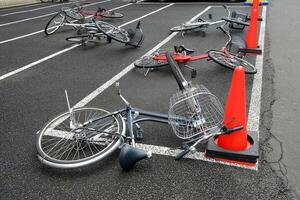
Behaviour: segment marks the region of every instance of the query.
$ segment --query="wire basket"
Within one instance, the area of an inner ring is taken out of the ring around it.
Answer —
[[[205,86],[201,85],[197,85],[189,88],[184,91],[180,91],[175,94],[170,98],[169,116],[169,122],[175,134],[180,138],[184,139],[188,139],[204,135],[209,131],[216,128],[221,126],[223,122],[223,108],[220,102],[217,97],[210,92]]]

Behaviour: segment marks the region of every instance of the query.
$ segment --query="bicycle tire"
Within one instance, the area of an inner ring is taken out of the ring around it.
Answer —
[[[75,20],[81,20],[85,17],[75,8],[67,7],[62,7],[61,10],[65,12],[67,17],[68,17]]]
[[[109,112],[105,110],[96,108],[77,108],[72,111],[71,115],[69,111],[58,116],[45,125],[38,134],[36,142],[36,146],[39,156],[39,160],[51,167],[68,169],[69,168],[73,168],[82,167],[96,162],[106,157],[121,145],[122,141],[120,134],[124,136],[126,130],[125,122],[121,115],[113,115]],[[102,119],[88,124],[83,125],[83,123],[87,122],[92,119],[98,118],[99,117],[103,117]]]
[[[121,18],[125,15],[124,14],[112,11],[103,11],[105,12],[100,12],[98,13],[97,11],[96,16],[98,16],[106,18]]]
[[[210,50],[208,53],[208,57],[218,64],[229,69],[233,70],[237,67],[235,66],[242,66],[244,69],[246,74],[253,74],[257,73],[257,70],[252,64],[245,60],[234,55],[230,54],[230,56],[222,51],[216,50]]]
[[[90,35],[89,34],[85,34],[83,35],[79,35],[67,37],[66,40],[72,42],[80,43],[84,43],[86,42],[90,39]]]
[[[165,60],[157,60],[153,59],[154,54],[150,54],[152,55],[144,56],[134,62],[135,67],[140,68],[156,68],[163,67],[168,65],[168,62]]]
[[[167,61],[170,66],[171,69],[174,77],[181,91],[185,91],[186,90],[188,85],[186,80],[181,71],[177,63],[173,58],[172,55],[173,55],[172,52],[167,52],[166,55]],[[186,84],[183,84],[184,83]]]
[[[130,39],[127,32],[123,29],[116,27],[113,25],[103,21],[95,21],[94,19],[95,24],[99,31],[103,32],[106,35],[110,38],[122,43],[127,43],[131,40]]]
[[[65,12],[60,12],[58,13],[50,19],[45,28],[44,31],[46,35],[50,35],[56,32],[63,24],[66,18],[66,16]],[[52,24],[53,23],[55,24]]]
[[[189,25],[181,24],[183,25],[176,26],[170,29],[171,33],[172,32],[187,31],[192,30],[199,28],[199,25]]]

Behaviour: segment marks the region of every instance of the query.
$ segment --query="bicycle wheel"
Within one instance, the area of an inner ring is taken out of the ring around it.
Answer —
[[[155,54],[150,54],[152,55],[144,56],[134,62],[135,67],[140,68],[156,68],[163,67],[169,64],[168,63],[166,60],[157,60],[153,59],[154,55]]]
[[[119,115],[113,115],[106,110],[94,108],[78,108],[73,110],[71,114],[68,112],[62,114],[55,118],[43,127],[38,134],[36,145],[40,160],[47,165],[58,168],[73,168],[85,166],[100,160],[112,153],[122,142],[120,135],[125,135],[125,120]],[[89,120],[96,119],[101,119],[90,123]]]
[[[67,17],[68,17],[75,20],[80,20],[84,18],[84,16],[75,8],[66,7],[62,7],[61,10],[65,12]]]
[[[175,32],[184,31],[193,30],[200,27],[198,26],[200,25],[185,24],[181,24],[183,25],[176,26],[170,29],[171,32]]]
[[[54,33],[62,26],[63,26],[66,16],[65,12],[59,12],[59,13],[52,17],[48,23],[47,24],[44,31],[46,35],[50,35]]]
[[[257,71],[257,69],[250,63],[241,58],[238,57],[231,54],[226,54],[222,51],[214,50],[212,50],[208,52],[208,57],[220,65],[229,69],[234,70],[236,66],[240,66],[244,67],[245,73],[248,74],[255,74]]]
[[[99,16],[101,16],[105,18],[122,18],[124,15],[121,13],[116,12],[112,11],[103,11],[105,12],[101,12],[100,11]],[[97,15],[98,17],[98,13],[97,11]]]
[[[130,39],[126,30],[113,26],[113,25],[103,21],[94,21],[96,26],[97,27],[99,31],[103,32],[104,34],[113,39],[122,43],[127,43],[131,40]]]
[[[80,43],[84,43],[88,41],[89,40],[91,40],[91,35],[87,34],[83,34],[85,35],[79,35],[67,37],[66,40],[72,42]]]

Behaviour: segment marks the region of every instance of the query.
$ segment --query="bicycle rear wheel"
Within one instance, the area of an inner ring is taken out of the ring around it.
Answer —
[[[226,54],[222,51],[214,50],[212,50],[208,52],[208,54],[209,58],[220,65],[229,69],[234,70],[237,66],[241,66],[244,67],[245,73],[248,74],[254,74],[258,71],[257,70],[252,64],[245,60],[234,55],[230,54]]]
[[[199,27],[198,25],[194,25],[182,24],[183,25],[176,26],[170,29],[171,32],[175,32],[184,31],[193,30],[199,28]]]
[[[156,68],[163,67],[169,64],[168,63],[166,60],[156,60],[152,57],[156,56],[154,54],[150,54],[152,55],[144,56],[134,62],[135,67],[140,68]]]
[[[122,140],[120,135],[125,135],[125,120],[119,115],[114,115],[102,109],[92,108],[78,108],[73,110],[71,114],[68,112],[62,114],[55,118],[43,127],[38,134],[36,145],[37,150],[39,154],[39,159],[44,163],[49,166],[57,168],[73,168],[85,166],[91,164],[100,160],[107,156],[111,153],[121,144]],[[101,119],[90,123],[89,120],[96,119]]]
[[[47,24],[44,31],[46,35],[50,35],[54,33],[62,26],[63,26],[66,16],[65,12],[59,12],[59,13],[52,17],[48,23]]]
[[[113,25],[103,21],[95,21],[95,24],[99,31],[103,32],[106,35],[110,38],[111,38],[122,43],[127,43],[131,40],[130,39],[127,32],[123,29],[113,26]]]

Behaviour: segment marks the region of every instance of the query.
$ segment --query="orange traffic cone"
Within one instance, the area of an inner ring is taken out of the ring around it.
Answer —
[[[258,28],[257,30],[258,25],[259,9],[259,0],[253,0],[253,4],[251,12],[251,16],[250,23],[246,37],[246,45],[247,49],[257,49],[258,47]]]
[[[246,103],[245,80],[245,72],[243,67],[239,66],[234,71],[232,81],[228,95],[227,102],[225,107],[224,118],[224,124],[228,128],[233,128],[242,125],[243,129],[234,132],[228,135],[223,135],[217,138],[216,143],[221,147],[228,150],[241,151],[247,149],[250,145],[247,139],[246,114]]]
[[[253,163],[256,163],[258,156],[258,134],[254,132],[247,133],[246,106],[245,72],[242,66],[237,66],[234,71],[230,88],[225,108],[224,117],[224,125],[228,128],[233,128],[242,125],[243,129],[233,132],[227,135],[220,135],[219,137],[210,139],[208,142],[206,149],[206,156],[210,157],[224,161],[233,162],[240,164],[247,165],[253,165]]]

